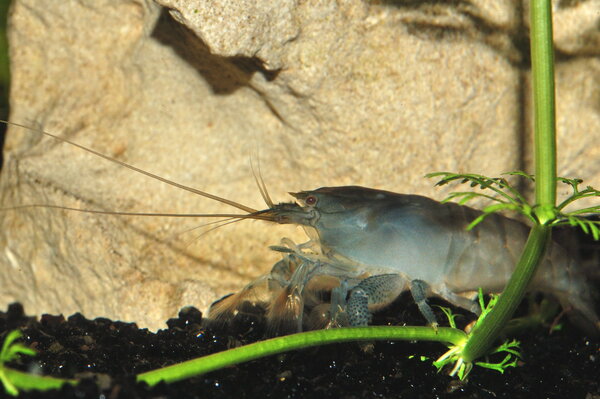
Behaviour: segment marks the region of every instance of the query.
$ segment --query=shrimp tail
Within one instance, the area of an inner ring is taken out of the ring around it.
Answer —
[[[590,291],[586,289],[588,287],[578,287],[583,290],[576,292],[553,292],[553,296],[559,301],[563,309],[563,312],[572,323],[578,327],[584,332],[589,335],[596,338],[600,338],[600,319],[593,306],[595,302],[592,298],[593,296]]]
[[[546,258],[547,268],[541,271],[540,283],[542,290],[547,292],[559,301],[570,321],[588,334],[600,338],[600,320],[594,306],[598,299],[597,288],[599,281],[590,275],[590,271],[595,269],[597,274],[598,264],[594,268],[584,265],[587,261],[576,253],[582,252],[579,246],[580,238],[575,238],[565,247],[566,242],[563,235],[548,251]],[[596,247],[600,247],[596,242]]]

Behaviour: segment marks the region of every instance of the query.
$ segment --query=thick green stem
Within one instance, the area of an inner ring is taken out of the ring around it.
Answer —
[[[554,219],[555,215],[556,191],[556,145],[554,68],[551,0],[532,0],[530,9],[532,74],[534,110],[535,147],[536,204],[539,208],[535,210],[541,224],[545,224]]]
[[[217,369],[275,354],[293,350],[331,343],[367,340],[407,340],[434,341],[456,345],[463,344],[466,339],[466,334],[461,330],[450,328],[412,327],[367,327],[345,328],[313,331],[275,338],[224,351],[167,367],[143,373],[137,376],[137,380],[145,382],[152,386],[161,381],[169,383],[205,373]]]
[[[541,259],[551,235],[551,229],[546,225],[555,219],[556,185],[555,105],[553,55],[551,0],[532,0],[530,10],[534,113],[536,184],[536,214],[540,224],[533,227],[517,266],[506,287],[495,306],[470,337],[462,352],[462,358],[469,363],[482,355],[489,349],[519,305]]]
[[[504,291],[493,308],[472,333],[462,352],[462,357],[465,362],[471,362],[485,354],[511,318],[514,312],[520,303],[535,272],[537,265],[544,254],[546,246],[551,236],[551,228],[543,225],[537,225],[532,228],[519,262]]]

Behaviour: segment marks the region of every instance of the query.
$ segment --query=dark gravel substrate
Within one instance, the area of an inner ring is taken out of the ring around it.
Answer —
[[[34,392],[23,394],[25,398],[334,398],[575,398],[600,399],[600,341],[587,338],[576,328],[566,323],[562,331],[551,334],[540,332],[522,337],[523,361],[520,367],[510,369],[503,375],[493,371],[475,368],[465,384],[442,373],[438,374],[430,364],[408,356],[426,354],[436,358],[446,350],[439,344],[389,342],[378,342],[369,348],[355,343],[331,345],[299,351],[250,362],[175,384],[161,384],[153,388],[134,383],[134,374],[215,352],[263,338],[264,329],[258,321],[244,320],[226,330],[216,331],[204,330],[200,327],[201,313],[193,308],[184,308],[177,319],[168,320],[168,328],[155,334],[129,323],[115,322],[103,318],[89,320],[78,314],[68,317],[43,315],[40,320],[25,315],[20,305],[12,304],[5,313],[0,313],[0,338],[4,338],[5,332],[19,327],[24,332],[26,344],[38,350],[39,354],[34,359],[24,358],[17,368],[41,371],[45,375],[86,378],[79,386],[44,393]],[[415,319],[422,324],[414,305],[402,305],[408,301],[399,300],[392,308],[375,320],[379,324]]]

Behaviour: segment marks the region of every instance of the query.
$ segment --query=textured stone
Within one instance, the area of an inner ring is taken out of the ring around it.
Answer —
[[[49,131],[161,176],[258,208],[264,208],[249,166],[251,156],[260,158],[264,178],[275,201],[290,201],[287,192],[324,186],[354,184],[444,198],[445,192],[422,177],[426,172],[446,170],[494,175],[517,168],[528,168],[528,120],[526,19],[512,1],[455,3],[337,1],[256,1],[123,0],[40,2],[33,0],[14,0],[10,23],[12,75],[11,120]],[[0,303],[21,300],[30,313],[82,311],[86,316],[109,316],[157,328],[181,306],[192,304],[205,309],[214,300],[269,270],[279,256],[266,248],[286,236],[303,241],[301,229],[245,221],[201,235],[211,226],[187,231],[212,219],[179,219],[94,215],[40,208],[1,213]],[[11,127],[7,137],[2,183],[2,207],[23,204],[52,204],[89,209],[149,212],[232,212],[231,208],[166,185],[30,131]],[[583,177],[600,187],[598,89],[600,85],[596,1],[562,2],[555,4],[557,48],[566,56],[557,58],[557,79],[561,173]]]

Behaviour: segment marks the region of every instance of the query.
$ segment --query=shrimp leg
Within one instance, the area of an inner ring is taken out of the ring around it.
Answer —
[[[411,283],[411,287],[410,291],[421,313],[426,319],[428,323],[433,326],[437,326],[438,324],[437,319],[431,308],[427,303],[427,297],[429,292],[431,291],[429,285],[425,281],[421,280],[413,280]]]
[[[363,280],[351,290],[347,306],[349,324],[352,326],[366,326],[370,322],[371,316],[371,311],[384,307],[394,301],[398,296],[402,292],[406,289],[409,284],[407,279],[400,274],[382,274],[369,277]],[[431,309],[429,310],[433,316]]]

